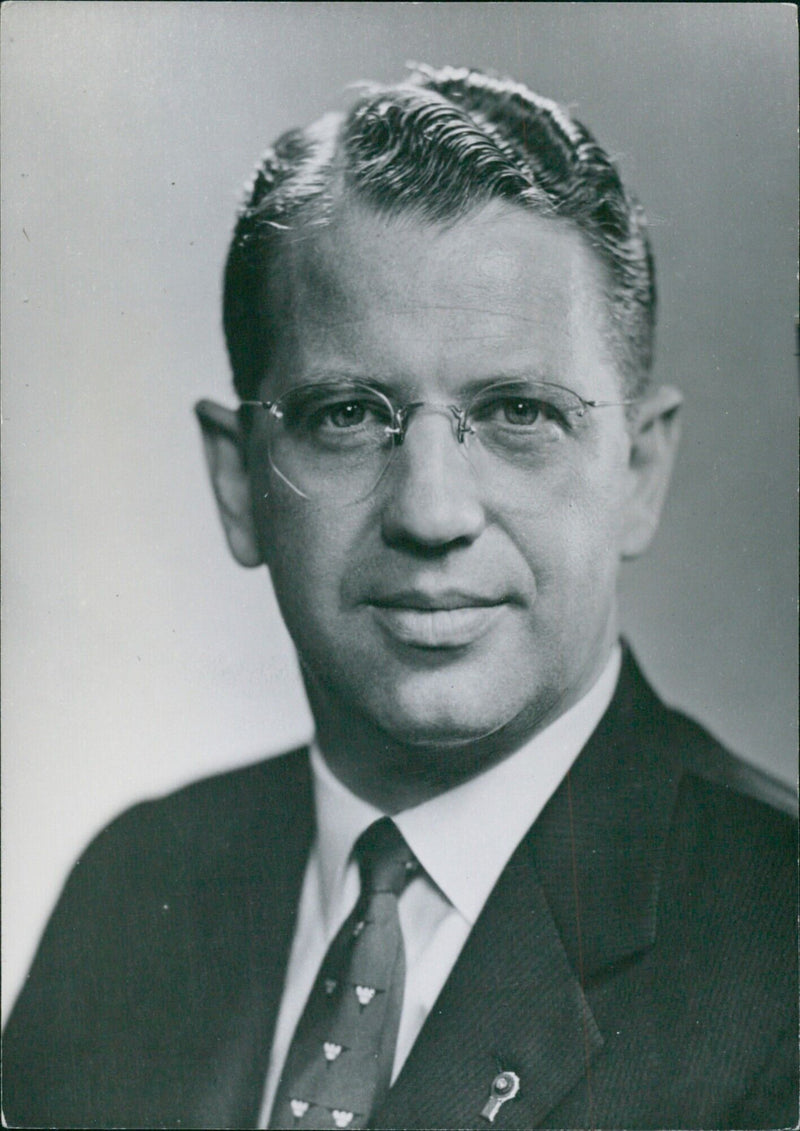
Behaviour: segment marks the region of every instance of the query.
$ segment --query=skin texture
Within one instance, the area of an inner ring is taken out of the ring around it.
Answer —
[[[643,551],[656,529],[676,445],[678,393],[661,388],[627,421],[623,407],[591,409],[573,435],[555,440],[557,459],[531,473],[488,479],[475,473],[445,412],[416,414],[386,477],[369,498],[345,507],[320,506],[298,497],[269,470],[261,423],[245,441],[230,413],[205,401],[199,408],[216,495],[232,553],[245,566],[267,563],[287,627],[297,647],[322,747],[333,770],[353,790],[391,812],[421,801],[492,765],[579,699],[598,677],[617,635],[616,582],[620,561]],[[445,228],[408,217],[386,219],[350,202],[321,231],[298,233],[283,255],[280,277],[269,282],[283,321],[277,349],[269,359],[260,396],[273,397],[295,384],[334,374],[382,381],[400,400],[463,401],[466,386],[523,374],[559,383],[592,400],[623,400],[620,374],[605,344],[601,270],[579,234],[563,224],[499,205],[490,205]]]

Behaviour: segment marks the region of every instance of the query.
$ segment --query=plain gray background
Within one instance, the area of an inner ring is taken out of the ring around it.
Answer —
[[[750,759],[791,781],[795,767],[796,609],[796,31],[792,4],[31,3],[6,4],[2,10],[3,422],[4,1004],[12,1000],[66,870],[90,835],[130,801],[305,739],[311,725],[291,650],[263,571],[241,572],[230,562],[217,526],[190,409],[201,394],[232,401],[219,317],[221,267],[240,189],[263,148],[281,131],[346,102],[348,82],[398,78],[407,59],[496,68],[569,105],[611,151],[648,211],[658,261],[661,303],[657,377],[683,387],[687,404],[682,458],[660,535],[647,558],[624,574],[626,628],[655,684]]]

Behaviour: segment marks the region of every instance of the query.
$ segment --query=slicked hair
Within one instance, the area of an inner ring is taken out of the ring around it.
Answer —
[[[655,313],[654,265],[643,210],[625,190],[613,162],[588,131],[562,107],[509,79],[499,79],[475,70],[416,66],[408,80],[392,88],[365,84],[349,113],[329,114],[308,127],[284,133],[262,159],[249,186],[235,226],[224,275],[223,324],[237,392],[241,398],[254,397],[266,373],[277,321],[265,316],[270,271],[288,234],[327,223],[338,199],[360,200],[384,216],[410,213],[430,223],[453,223],[487,202],[499,199],[538,215],[567,221],[580,232],[604,268],[608,327],[613,353],[629,395],[643,390],[651,370]]]

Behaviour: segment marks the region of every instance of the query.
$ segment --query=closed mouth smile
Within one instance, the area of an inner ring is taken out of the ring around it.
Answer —
[[[506,605],[506,600],[455,591],[434,594],[412,591],[373,599],[369,604],[381,628],[395,641],[412,647],[426,649],[457,649],[471,644],[485,633]]]

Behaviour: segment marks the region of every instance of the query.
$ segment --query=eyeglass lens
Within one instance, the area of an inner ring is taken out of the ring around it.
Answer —
[[[492,384],[479,390],[463,407],[418,401],[398,407],[380,390],[361,383],[319,383],[296,387],[273,405],[268,414],[268,451],[273,470],[300,495],[336,504],[359,501],[371,493],[383,478],[392,460],[400,457],[405,435],[420,412],[441,412],[449,416],[455,439],[476,473],[483,478],[506,478],[517,472],[529,474],[567,456],[570,445],[574,443],[586,405],[576,393],[549,383],[515,380]]]

